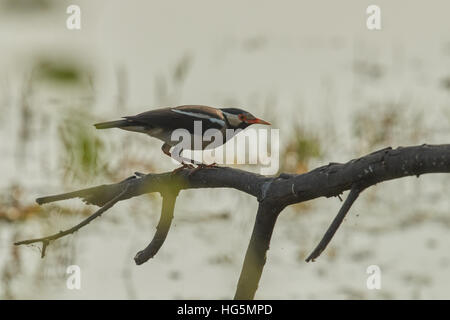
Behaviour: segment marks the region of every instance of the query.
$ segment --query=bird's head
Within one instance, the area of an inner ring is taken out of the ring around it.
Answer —
[[[236,108],[223,108],[221,110],[225,117],[231,129],[244,129],[253,124],[259,124],[270,125],[270,123],[254,116],[250,113],[244,110]]]

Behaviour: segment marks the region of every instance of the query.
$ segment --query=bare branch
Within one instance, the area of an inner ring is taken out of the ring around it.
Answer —
[[[332,163],[315,169],[305,174],[282,174],[278,177],[267,177],[254,173],[227,167],[220,167],[206,168],[189,175],[191,169],[184,169],[172,176],[171,172],[132,176],[116,184],[102,185],[73,192],[36,199],[40,204],[79,197],[87,203],[102,206],[122,191],[124,183],[130,185],[129,191],[120,200],[124,200],[147,193],[158,192],[170,185],[178,185],[180,190],[186,189],[209,188],[233,188],[254,196],[261,201],[267,199],[288,205],[314,199],[320,197],[335,197],[359,183],[369,186],[385,181],[408,176],[417,176],[427,173],[450,173],[450,145],[425,145],[393,149],[389,147],[343,164],[339,163]],[[270,194],[265,188],[271,184]]]
[[[173,217],[175,203],[178,194],[178,190],[174,192],[167,192],[162,194],[163,200],[160,220],[156,228],[157,228],[156,232],[153,238],[148,246],[143,250],[137,253],[134,259],[136,264],[140,265],[146,262],[150,259],[153,258],[162,246],[166,238],[170,228]]]
[[[208,167],[191,174],[191,169],[184,168],[175,174],[169,172],[157,174],[151,173],[145,175],[139,174],[131,176],[118,183],[103,185],[62,194],[38,198],[36,201],[40,204],[75,198],[80,198],[88,204],[102,206],[111,199],[121,192],[124,184],[130,184],[129,190],[120,200],[124,200],[144,194],[156,192],[167,189],[168,186],[181,190],[186,189],[209,188],[233,188],[245,192],[258,198],[261,196],[261,187],[267,181],[275,179],[250,172],[226,167]]]
[[[266,255],[269,248],[271,238],[275,224],[279,214],[284,207],[274,204],[263,202],[259,204],[259,206],[254,227],[246,254],[237,287],[234,299],[239,300],[249,300],[254,298],[266,260]]]
[[[75,226],[71,228],[46,237],[39,238],[21,241],[13,243],[16,245],[24,245],[39,242],[43,242],[43,247],[41,253],[41,259],[45,256],[46,249],[50,242],[51,241],[58,239],[65,236],[73,233],[77,231],[88,224],[93,220],[101,215],[119,201],[123,195],[125,195],[128,190],[129,185],[126,185],[122,192],[108,202],[102,207],[90,216]]]
[[[348,196],[334,219],[324,235],[320,242],[314,250],[308,257],[305,262],[313,261],[323,252],[333,237],[349,210],[352,205],[359,195],[362,190],[362,188],[358,186],[353,186]]]

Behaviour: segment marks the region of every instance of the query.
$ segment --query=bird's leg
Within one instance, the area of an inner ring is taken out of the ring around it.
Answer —
[[[196,170],[193,165],[188,163],[182,162],[180,167],[177,168],[172,171],[171,174],[173,175],[181,171],[182,170],[187,168],[188,169]]]
[[[171,153],[170,152],[171,146],[169,144],[165,143],[164,143],[161,148],[161,150],[162,150],[164,154],[169,155],[167,156],[172,157]]]
[[[215,168],[219,167],[217,163],[213,162],[215,163],[208,164],[204,164],[202,163],[198,164],[197,168]]]
[[[212,163],[204,166],[207,168],[216,168],[220,166],[215,162]]]
[[[192,164],[183,162],[186,159],[182,158],[181,165],[181,167],[177,168],[171,172],[173,173],[171,174],[175,174],[178,172],[186,168],[193,169],[194,167]],[[168,144],[164,143],[161,149],[163,152],[165,154],[172,158],[173,158],[171,152],[170,153],[171,146]],[[182,151],[181,149],[180,153],[180,155]]]
[[[218,167],[217,163],[206,164],[200,163],[194,160],[185,158],[180,156],[179,159],[181,159],[181,167],[177,168],[171,172],[173,173],[171,174],[175,174],[184,169],[189,168],[187,169],[192,169],[189,175],[191,175],[201,169],[208,168],[213,168]],[[164,143],[161,149],[162,149],[163,153],[169,156],[169,157],[173,158],[173,157],[170,151],[171,147],[169,144]],[[181,156],[181,154],[183,150],[181,149],[179,153]],[[197,165],[197,167],[194,167],[193,163]],[[187,162],[184,161],[191,161],[191,163]]]

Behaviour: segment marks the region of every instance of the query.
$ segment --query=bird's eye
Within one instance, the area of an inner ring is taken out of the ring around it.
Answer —
[[[239,114],[238,117],[240,121],[245,121],[246,119],[245,115],[243,114]]]

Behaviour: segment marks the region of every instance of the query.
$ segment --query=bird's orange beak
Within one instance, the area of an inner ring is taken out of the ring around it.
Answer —
[[[270,123],[261,119],[257,118],[253,119],[248,119],[244,122],[246,122],[250,124],[258,124],[271,125]]]

